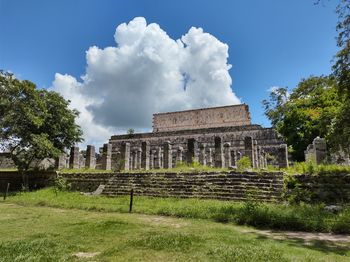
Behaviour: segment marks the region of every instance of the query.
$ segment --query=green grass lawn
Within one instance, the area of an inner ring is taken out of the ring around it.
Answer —
[[[294,230],[316,232],[350,233],[350,207],[345,208],[342,212],[335,214],[324,210],[324,206],[320,205],[296,205],[263,203],[251,201],[243,203],[231,201],[208,200],[198,199],[162,198],[143,197],[135,195],[133,212],[143,214],[160,215],[189,218],[202,219],[207,219],[212,221],[230,223],[241,225],[249,225],[259,228],[283,230]],[[125,196],[110,198],[102,196],[92,197],[82,195],[77,192],[68,192],[60,191],[56,192],[53,188],[49,188],[27,193],[19,193],[10,196],[6,201],[26,206],[45,206],[69,209],[75,209],[127,213],[129,209],[129,197]]]
[[[111,212],[101,212],[73,209],[31,206],[24,206],[0,201],[0,261],[166,261],[349,261],[350,257],[349,246],[325,241],[310,241],[306,242],[300,239],[291,239],[275,240],[271,237],[262,234],[251,228],[213,222],[208,220],[179,218],[138,214],[131,214]],[[90,258],[77,258],[78,254],[94,256]]]

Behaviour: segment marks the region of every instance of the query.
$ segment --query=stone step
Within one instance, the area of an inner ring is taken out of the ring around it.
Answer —
[[[129,195],[131,188],[135,189],[133,194],[143,196],[170,197],[217,199],[241,201],[246,200],[251,195],[262,201],[278,201],[281,197],[284,184],[282,175],[276,176],[271,175],[226,173],[211,173],[189,174],[165,173],[117,173],[109,180],[102,194],[108,196]]]
[[[247,191],[225,192],[219,190],[215,191],[195,191],[173,190],[158,190],[154,189],[150,190],[146,190],[134,189],[134,194],[152,194],[152,193],[177,195],[194,195],[198,194],[213,195],[237,196],[246,196],[250,195],[257,196],[269,196],[280,197],[281,194],[277,192],[268,192],[264,191],[253,193],[247,192]],[[129,194],[130,192],[130,188],[122,188],[118,190],[111,190],[105,189],[102,194],[122,193]]]
[[[234,196],[216,195],[217,196],[209,195],[182,195],[178,195],[168,194],[168,195],[157,193],[149,193],[147,194],[140,194],[140,196],[157,197],[164,197],[185,198],[191,198],[212,199],[224,200],[239,201],[243,201],[247,200],[247,197],[238,196]],[[280,198],[268,196],[264,197],[265,196],[259,196],[259,200],[267,202],[276,202],[280,200]],[[121,196],[129,195],[129,193],[125,192],[115,192],[111,193],[103,194],[110,197]]]
[[[127,184],[108,184],[107,183],[106,188],[132,187],[151,188],[163,188],[168,189],[166,188],[183,189],[189,189],[212,188],[219,188],[223,190],[229,190],[233,191],[242,189],[263,190],[274,191],[283,190],[283,187],[280,187],[268,185],[256,185],[252,184],[246,185],[226,185],[222,186],[218,185],[205,185],[201,186],[193,185],[187,184],[189,185],[182,185],[160,184],[143,184],[129,183]]]
[[[159,175],[153,175],[149,176],[141,175],[131,175],[123,176],[117,175],[119,176],[113,176],[113,178],[124,179],[144,179],[146,178],[150,179],[155,178],[155,179],[164,178],[171,179],[176,179],[189,180],[187,179],[196,180],[205,180],[205,181],[218,179],[219,180],[226,179],[230,179],[230,180],[234,179],[245,180],[255,180],[262,179],[260,180],[279,181],[283,181],[283,177],[275,177],[255,176],[210,176],[212,177],[204,176],[179,176],[171,177]]]
[[[162,191],[166,192],[167,191],[176,191],[197,192],[205,192],[209,193],[214,192],[223,192],[227,193],[240,192],[260,192],[268,194],[275,194],[280,195],[282,192],[282,190],[261,190],[255,191],[255,188],[248,189],[244,188],[242,188],[234,190],[229,189],[213,188],[200,188],[202,189],[194,188],[162,188],[156,187],[148,188],[142,187],[144,188],[136,188],[139,190],[143,190],[143,191],[155,189],[154,190]],[[128,190],[130,191],[132,187],[116,187],[110,188],[112,187],[106,187],[104,191],[113,191],[124,190]]]
[[[129,180],[111,180],[107,183],[110,184],[122,184],[135,183],[146,184],[144,183],[153,184],[187,184],[200,185],[207,184],[228,185],[233,185],[248,184],[267,185],[282,186],[285,184],[281,183],[277,183],[262,181],[241,181],[237,180],[233,181],[198,181],[178,180],[174,181],[170,180],[141,180],[131,179]]]

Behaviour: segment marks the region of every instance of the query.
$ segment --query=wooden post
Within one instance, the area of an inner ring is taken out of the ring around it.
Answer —
[[[10,185],[10,183],[7,183],[7,185],[6,189],[4,193],[4,198],[2,199],[6,200],[6,199]]]
[[[130,198],[129,213],[133,212],[132,211],[133,203],[133,189],[131,189],[130,194]]]

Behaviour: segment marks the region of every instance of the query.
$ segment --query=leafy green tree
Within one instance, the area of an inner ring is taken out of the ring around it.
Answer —
[[[129,128],[127,131],[127,135],[133,135],[135,132],[133,128]]]
[[[338,34],[337,39],[337,44],[340,50],[335,57],[335,63],[333,67],[333,73],[337,80],[340,95],[342,96],[343,104],[336,119],[333,128],[333,137],[332,144],[350,153],[350,83],[350,0],[340,0],[336,10],[338,17],[337,30]]]
[[[311,77],[301,81],[297,87],[289,94],[287,88],[278,88],[271,91],[269,100],[264,100],[263,103],[265,110],[265,114],[271,121],[272,125],[285,139],[288,145],[292,146],[291,152],[294,159],[300,161],[304,161],[304,151],[316,136],[325,137],[329,140],[334,124],[334,119],[338,114],[342,105],[338,95],[336,81],[331,77]]]
[[[332,145],[334,149],[341,149],[349,153],[350,153],[350,0],[340,0],[336,8],[336,12],[338,16],[338,21],[336,25],[336,29],[338,34],[336,40],[337,40],[337,44],[340,49],[335,55],[332,75],[334,76],[337,82],[338,90],[343,103],[338,115],[335,117],[332,129],[333,134],[331,140],[329,141]],[[324,1],[317,0],[316,5]]]
[[[75,124],[75,120],[79,113],[75,110],[68,109],[69,102],[55,92],[36,88],[35,84],[26,80],[22,81],[17,79],[11,74],[0,71],[0,146],[2,150],[8,150],[11,154],[12,159],[20,171],[24,171],[28,170],[32,162],[36,159],[42,159],[47,157],[54,158],[76,143],[82,141],[82,131],[80,127]]]

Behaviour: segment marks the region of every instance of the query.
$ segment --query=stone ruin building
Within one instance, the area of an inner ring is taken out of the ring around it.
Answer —
[[[346,153],[342,150],[338,150],[337,152],[327,152],[327,146],[326,141],[324,138],[316,137],[311,144],[309,144],[304,152],[305,157],[305,161],[310,161],[315,163],[319,165],[319,164],[323,164],[328,163],[342,165],[350,165],[350,155]]]
[[[153,115],[153,132],[121,135],[113,135],[106,144],[96,152],[94,145],[88,145],[86,151],[79,151],[79,147],[72,147],[69,154],[62,154],[55,162],[56,169],[67,168],[77,169],[82,168],[112,170],[123,170],[171,168],[175,167],[177,163],[189,163],[198,162],[203,165],[214,167],[235,167],[238,160],[244,156],[249,156],[253,168],[264,168],[270,165],[282,168],[288,166],[287,146],[272,128],[264,128],[259,125],[251,124],[251,120],[248,106],[244,104],[207,108],[164,113],[157,113]],[[11,165],[5,161],[1,161],[3,166]]]
[[[287,146],[272,128],[264,128],[259,125],[251,124],[249,109],[246,104],[236,105],[163,113],[157,113],[153,115],[153,132],[136,134],[114,135],[109,139],[109,143],[104,145],[101,162],[104,169],[108,168],[126,170],[142,169],[167,168],[175,167],[177,163],[191,163],[195,161],[203,165],[214,167],[235,167],[238,160],[244,156],[248,156],[251,160],[254,168],[265,168],[269,164],[282,168],[288,166],[288,159]]]

